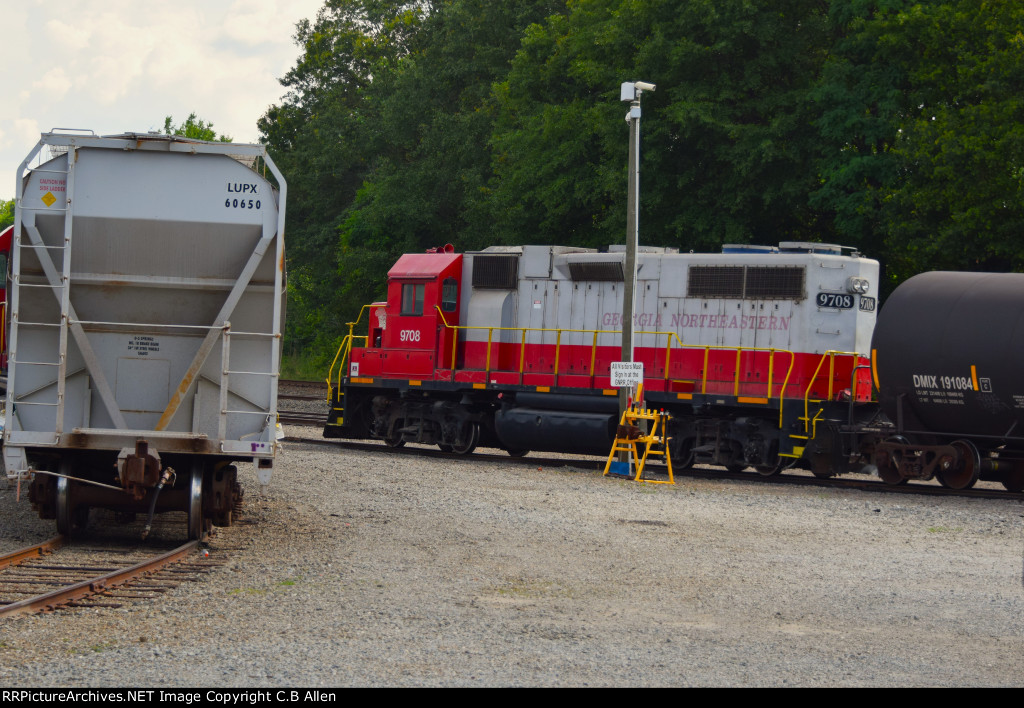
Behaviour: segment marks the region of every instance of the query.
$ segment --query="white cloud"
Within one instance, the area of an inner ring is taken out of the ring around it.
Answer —
[[[3,3],[4,40],[0,44],[3,96],[0,100],[0,199],[13,197],[15,170],[39,138],[40,128],[67,127],[89,128],[100,134],[160,129],[167,114],[182,122],[191,111],[237,141],[254,141],[259,135],[255,124],[270,104],[279,102],[284,92],[277,79],[293,66],[300,50],[291,42],[297,20],[314,17],[324,0],[180,0],[172,6],[145,4],[141,10],[137,0],[32,0]]]
[[[29,97],[36,97],[40,100],[44,97],[52,101],[63,97],[71,87],[72,83],[62,67],[56,67],[48,69],[40,75],[40,78],[32,83],[31,91],[27,92]]]
[[[224,34],[234,40],[251,46],[279,42],[283,29],[280,18],[287,15],[286,8],[289,3],[272,0],[236,0],[231,6],[227,14],[230,20],[224,23]],[[292,25],[286,28],[289,37],[292,32]]]
[[[79,51],[87,49],[90,45],[91,33],[81,25],[76,25],[57,19],[52,19],[46,22],[46,33],[56,44],[70,51]]]

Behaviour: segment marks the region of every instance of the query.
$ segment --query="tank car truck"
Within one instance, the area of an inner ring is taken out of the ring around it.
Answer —
[[[460,254],[449,248],[402,256],[388,274],[386,300],[365,305],[359,324],[344,340],[328,377],[331,407],[324,434],[328,437],[377,438],[394,447],[415,441],[455,453],[469,453],[478,443],[503,448],[515,456],[530,450],[609,454],[618,418],[617,390],[610,386],[610,364],[620,360],[625,252],[549,246],[516,246]],[[868,355],[877,306],[879,264],[848,248],[828,244],[787,242],[776,246],[727,246],[718,254],[679,253],[665,248],[642,248],[638,256],[637,305],[633,318],[636,361],[643,362],[645,405],[669,412],[673,465],[708,463],[736,469],[752,467],[766,476],[798,463],[822,477],[864,466],[864,452],[849,432],[875,416]]]
[[[284,248],[285,182],[262,146],[200,141],[155,134],[98,136],[90,132],[56,131],[44,134],[19,169],[9,289],[9,356],[3,455],[8,477],[30,481],[29,498],[42,518],[55,519],[59,532],[72,534],[86,522],[91,508],[106,508],[128,515],[185,512],[189,538],[200,538],[212,524],[228,525],[240,491],[234,462],[253,461],[262,482],[269,481],[276,450],[277,387],[284,302]],[[277,188],[262,174],[268,169],[276,180]]]
[[[1021,366],[1024,355],[1024,274],[1010,273],[927,272],[908,279],[893,292],[882,311],[872,341],[872,363],[880,404],[890,424],[884,437],[873,445],[873,461],[882,480],[896,485],[910,479],[936,479],[944,486],[957,489],[972,487],[978,479],[1000,481],[1010,492],[1024,491],[1024,376]]]

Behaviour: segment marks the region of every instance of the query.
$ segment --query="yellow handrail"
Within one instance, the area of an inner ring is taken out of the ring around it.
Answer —
[[[711,351],[735,351],[736,355],[733,394],[738,396],[740,391],[742,354],[749,352],[767,352],[769,357],[769,367],[767,383],[767,399],[773,399],[774,375],[776,354],[789,355],[789,364],[780,388],[778,398],[780,402],[779,425],[781,429],[784,420],[783,403],[795,364],[795,354],[791,351],[782,349],[752,347],[748,348],[719,345],[686,345],[676,332],[643,332],[643,336],[666,337],[664,379],[669,382],[672,345],[674,340],[677,349],[704,350],[700,392],[706,395],[709,377],[708,365]],[[449,324],[440,308],[435,306],[443,326],[453,332],[451,363],[452,379],[455,375],[457,357],[456,353],[460,330],[488,330],[485,372],[490,374],[494,332],[512,331],[520,333],[520,351],[518,372],[521,384],[525,371],[525,351],[527,332],[554,332],[556,336],[555,348],[554,377],[557,384],[562,333],[592,334],[590,376],[592,380],[595,376],[597,341],[599,335],[620,335],[622,330],[608,330],[477,326]],[[805,429],[810,430],[809,413],[809,402],[812,389],[827,358],[829,363],[828,398],[832,398],[836,356],[860,356],[856,353],[830,350],[823,354],[804,392],[804,415]],[[335,366],[341,361],[336,381],[340,381],[354,341],[369,337],[354,335],[352,330],[361,320],[363,313],[370,305],[365,305],[355,322],[348,323],[349,334],[345,336],[333,362],[327,379],[329,396],[333,390]]]
[[[833,350],[828,350],[822,354],[814,373],[808,383],[804,393],[804,409],[805,433],[811,430],[811,421],[809,415],[809,406],[810,396],[815,383],[818,379],[818,375],[826,359],[829,361],[829,372],[827,400],[832,401],[834,379],[835,361],[835,356],[845,356],[856,357],[860,356],[858,353]],[[855,395],[855,391],[851,391],[851,396]]]
[[[328,385],[328,401],[333,397],[333,388],[332,381],[335,366],[341,358],[341,365],[338,372],[338,384],[343,377],[341,372],[346,371],[345,364],[351,349],[352,340],[360,338],[367,340],[368,336],[362,335],[357,336],[353,334],[353,329],[361,320],[364,311],[373,305],[367,304],[362,307],[356,320],[353,322],[346,323],[349,329],[349,333],[343,338],[329,371],[326,381]]]
[[[776,354],[789,354],[790,360],[788,369],[780,391],[780,399],[789,383],[795,361],[795,355],[787,350],[752,347],[746,348],[721,345],[691,345],[683,343],[677,332],[667,331],[641,333],[655,337],[666,336],[666,345],[665,380],[669,379],[668,373],[673,339],[679,349],[704,349],[704,362],[701,385],[701,394],[707,394],[708,370],[708,362],[711,350],[736,351],[736,370],[733,383],[734,393],[738,394],[741,381],[739,364],[742,353],[753,352],[765,352],[769,354],[770,368],[768,382],[767,397],[772,399],[774,360]],[[557,380],[557,367],[560,360],[561,337],[563,333],[593,334],[593,340],[591,346],[591,377],[595,377],[594,368],[596,360],[597,337],[602,334],[611,335],[621,334],[621,330],[601,330],[558,328],[532,328],[456,325],[449,324],[440,308],[435,306],[444,327],[457,332],[461,330],[486,330],[488,333],[485,369],[489,374],[494,331],[514,331],[520,333],[520,359],[517,374],[524,375],[525,357],[525,341],[527,332],[552,332],[556,333],[555,369],[554,374]],[[452,357],[454,371],[455,352]]]

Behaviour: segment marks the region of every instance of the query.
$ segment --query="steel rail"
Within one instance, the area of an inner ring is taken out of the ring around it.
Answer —
[[[194,540],[170,551],[146,560],[132,566],[79,582],[54,591],[9,604],[0,608],[0,618],[27,613],[52,610],[62,605],[115,588],[152,573],[180,560],[199,546],[199,540]]]
[[[28,560],[42,557],[51,553],[62,546],[65,542],[65,537],[60,535],[38,544],[17,550],[0,556],[0,569],[18,565]]]

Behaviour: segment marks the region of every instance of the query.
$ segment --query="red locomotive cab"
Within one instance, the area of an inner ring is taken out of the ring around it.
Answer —
[[[368,347],[380,342],[380,373],[384,375],[418,378],[433,378],[436,369],[450,367],[455,337],[453,327],[459,323],[459,284],[461,280],[462,255],[449,252],[403,255],[388,274],[388,294],[382,317],[379,307],[372,307]]]

